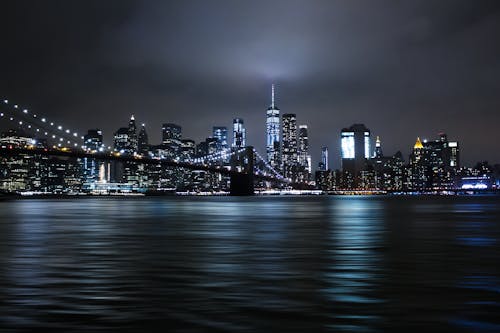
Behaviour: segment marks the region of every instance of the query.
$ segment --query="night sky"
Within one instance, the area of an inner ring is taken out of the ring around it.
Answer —
[[[354,123],[364,123],[372,132],[373,137],[380,135],[385,155],[401,150],[406,160],[417,136],[433,140],[441,130],[460,143],[463,164],[471,165],[480,159],[500,163],[500,1],[214,1],[86,1],[17,0],[2,2],[0,16],[0,95],[49,118],[60,119],[63,125],[83,132],[90,128],[102,128],[108,146],[116,129],[126,125],[131,114],[146,124],[152,143],[160,143],[161,122],[173,122],[182,125],[184,137],[199,141],[210,135],[213,125],[231,126],[232,118],[241,116],[246,122],[248,143],[264,153],[265,127],[265,112],[270,102],[270,84],[277,83],[277,104],[283,113],[296,113],[299,124],[308,124],[314,168],[318,161],[321,146],[329,146],[334,168],[339,168],[339,131]]]

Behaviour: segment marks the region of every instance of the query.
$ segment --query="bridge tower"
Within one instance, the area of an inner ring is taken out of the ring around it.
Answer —
[[[232,170],[236,170],[236,164],[237,162],[242,169],[240,172],[235,172],[231,173],[230,180],[230,196],[249,196],[254,195],[254,152],[252,146],[247,146],[241,154],[238,154],[236,159],[233,159],[233,163]]]

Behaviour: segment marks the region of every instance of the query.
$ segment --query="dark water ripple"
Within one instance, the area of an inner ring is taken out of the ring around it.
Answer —
[[[500,197],[325,197],[185,198],[169,197],[136,199],[21,200],[0,203],[0,332],[24,332],[42,329],[52,332],[126,331],[223,332],[375,332],[422,330],[446,332],[500,332]]]

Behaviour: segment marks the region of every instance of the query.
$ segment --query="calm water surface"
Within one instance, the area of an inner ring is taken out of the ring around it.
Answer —
[[[167,331],[180,332],[378,332],[416,330],[460,332],[500,332],[500,197],[316,197],[262,197],[244,198],[222,197],[171,197],[132,199],[91,199],[27,200],[0,202],[0,332],[24,332],[42,328],[49,332]]]

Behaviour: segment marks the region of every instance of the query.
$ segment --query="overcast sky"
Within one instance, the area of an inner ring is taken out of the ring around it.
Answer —
[[[463,163],[470,165],[480,159],[500,164],[500,1],[310,1],[140,1],[91,1],[16,0],[3,3],[0,24],[0,95],[81,132],[97,127],[103,130],[107,144],[111,144],[113,131],[126,125],[132,113],[140,123],[146,123],[152,143],[160,143],[161,122],[174,122],[183,126],[183,137],[200,141],[211,134],[212,125],[225,125],[229,128],[234,117],[245,119],[248,142],[263,153],[265,142],[265,112],[270,102],[270,84],[277,83],[277,104],[283,113],[296,113],[299,124],[308,124],[314,165],[318,162],[321,146],[329,146],[334,168],[339,168],[339,136],[341,128],[363,122],[371,131],[373,137],[380,134],[384,153],[388,155],[401,150],[406,160],[417,136],[432,139],[441,131],[447,132],[449,138],[460,142]]]

